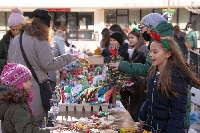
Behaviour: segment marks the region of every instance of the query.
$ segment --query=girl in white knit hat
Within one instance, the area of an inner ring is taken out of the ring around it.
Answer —
[[[9,28],[10,28],[3,37],[0,41],[0,74],[2,70],[7,61],[7,56],[8,50],[10,43],[10,42],[14,37],[20,33],[19,31],[19,27],[20,23],[25,22],[25,16],[24,18],[22,11],[18,8],[16,7],[11,10],[12,14],[9,16],[8,21],[7,23]]]

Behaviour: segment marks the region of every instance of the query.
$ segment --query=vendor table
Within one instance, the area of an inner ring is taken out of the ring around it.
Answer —
[[[71,122],[76,119],[78,119],[82,117],[90,117],[94,114],[98,112],[92,112],[94,111],[88,112],[84,112],[86,111],[81,112],[75,111],[69,111],[67,112],[60,112],[57,117],[57,120],[58,124],[66,124]],[[116,121],[112,124],[114,125],[116,125],[120,128],[128,128],[133,127],[134,123],[134,122],[130,115],[127,111],[118,111],[111,114],[113,115],[118,119],[123,118],[123,120]]]

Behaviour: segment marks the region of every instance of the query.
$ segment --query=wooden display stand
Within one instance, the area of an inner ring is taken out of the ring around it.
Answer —
[[[75,111],[81,112],[84,111],[88,112],[93,111],[97,112],[102,111],[107,112],[108,110],[109,103],[98,104],[94,105],[90,105],[89,103],[85,103],[81,104],[73,103],[75,104],[59,104],[59,112]]]

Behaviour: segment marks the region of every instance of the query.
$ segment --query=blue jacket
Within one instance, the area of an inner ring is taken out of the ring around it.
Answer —
[[[173,89],[180,94],[178,98],[171,94],[171,95],[170,99],[164,96],[160,93],[158,93],[157,89],[157,85],[154,86],[154,81],[156,77],[156,73],[154,76],[150,76],[148,80],[148,94],[147,99],[143,108],[139,115],[139,117],[141,120],[146,122],[147,126],[145,126],[145,130],[151,131],[152,127],[156,130],[158,129],[161,130],[159,133],[184,133],[184,117],[186,112],[187,96],[187,86],[189,81],[187,77],[183,73],[180,69],[173,69],[171,79],[173,83]],[[155,130],[151,132],[155,133]]]

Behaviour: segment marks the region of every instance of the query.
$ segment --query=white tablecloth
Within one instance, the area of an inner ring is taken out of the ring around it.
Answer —
[[[117,99],[116,103],[116,107],[114,108],[108,109],[110,110],[114,110],[115,112],[120,111],[126,110],[119,99],[118,101]]]

